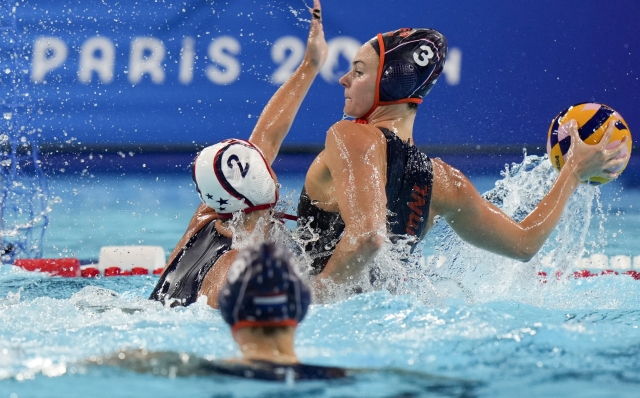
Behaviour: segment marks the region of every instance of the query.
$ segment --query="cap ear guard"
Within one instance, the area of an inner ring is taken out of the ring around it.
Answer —
[[[396,60],[390,62],[385,66],[380,79],[379,92],[380,90],[380,98],[400,99],[409,97],[414,89],[418,78],[418,76],[415,65],[402,60]]]

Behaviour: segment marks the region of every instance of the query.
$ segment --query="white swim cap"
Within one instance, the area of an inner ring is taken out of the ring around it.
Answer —
[[[275,182],[269,170],[268,163],[259,148],[247,141],[238,139],[229,139],[203,149],[193,163],[193,179],[202,201],[208,206],[214,209],[220,218],[230,218],[235,211],[249,212],[272,207],[277,202],[278,196]]]

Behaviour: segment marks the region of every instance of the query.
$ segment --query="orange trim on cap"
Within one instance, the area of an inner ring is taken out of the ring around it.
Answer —
[[[242,328],[253,327],[270,327],[291,326],[296,327],[299,322],[295,320],[291,319],[279,321],[249,321],[245,320],[237,322],[236,324],[232,326],[232,333]]]

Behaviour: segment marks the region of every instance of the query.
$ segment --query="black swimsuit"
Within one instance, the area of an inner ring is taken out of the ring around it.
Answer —
[[[215,219],[194,234],[182,250],[175,258],[162,275],[152,293],[149,299],[171,304],[172,307],[179,306],[187,306],[196,301],[205,276],[221,256],[231,249],[232,240],[221,235],[215,228]]]
[[[206,362],[200,365],[200,370],[218,374],[239,377],[270,381],[280,381],[319,380],[338,379],[348,377],[344,368],[300,364],[284,365],[262,360],[254,360],[248,365],[233,362],[215,361]]]
[[[433,180],[433,172],[431,159],[416,147],[404,142],[388,129],[380,128],[386,139],[387,145],[387,182],[385,187],[388,213],[387,218],[389,235],[392,241],[401,236],[414,236],[419,238],[411,241],[412,248],[423,238],[426,233]],[[312,265],[315,273],[322,271],[340,239],[345,227],[344,222],[339,213],[332,213],[318,208],[309,197],[303,186],[298,206],[298,224],[302,239],[311,240],[313,236],[306,228],[307,224],[319,238],[306,244],[305,250],[311,257],[313,261]]]

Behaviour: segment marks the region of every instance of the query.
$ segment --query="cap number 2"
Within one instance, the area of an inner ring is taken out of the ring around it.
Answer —
[[[434,54],[432,50],[429,46],[426,45],[422,45],[419,50],[426,51],[426,55],[423,51],[418,54],[418,52],[414,52],[413,55],[414,60],[419,66],[423,67],[427,65],[428,65],[429,61],[433,58]]]
[[[249,163],[246,163],[244,168],[240,161],[237,155],[233,155],[229,156],[227,163],[228,167],[233,168],[233,163],[231,162],[235,161],[240,171],[242,178],[245,178],[250,166]]]

